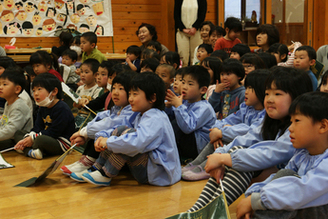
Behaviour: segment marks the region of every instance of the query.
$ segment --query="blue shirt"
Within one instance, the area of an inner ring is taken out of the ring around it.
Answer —
[[[312,71],[311,70],[307,71],[307,72],[311,80],[313,88],[313,91],[316,91],[318,86],[318,81],[316,77]]]

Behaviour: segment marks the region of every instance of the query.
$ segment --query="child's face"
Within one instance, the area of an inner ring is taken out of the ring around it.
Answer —
[[[172,78],[170,78],[170,73],[167,68],[159,66],[159,68],[158,66],[155,73],[164,81],[166,88],[167,89],[169,89],[170,85],[172,84],[174,79]]]
[[[111,76],[108,76],[108,82],[107,80],[108,84],[112,85],[112,82],[113,80],[116,76],[117,75],[115,71]]]
[[[244,63],[241,65],[243,65],[245,72],[245,77],[251,72],[255,70],[255,66],[252,64],[248,63]]]
[[[216,42],[218,38],[218,35],[216,31],[213,31],[209,38],[210,41],[213,48],[214,48]]]
[[[18,95],[21,89],[22,88],[18,85],[16,85],[12,82],[10,80],[1,78],[0,81],[0,97],[6,99],[8,102],[11,99],[16,98]]]
[[[228,83],[229,85],[229,89],[230,91],[234,90],[240,86],[239,83],[240,76],[239,78],[236,74],[229,72],[222,72],[221,71],[220,76],[221,83]]]
[[[245,104],[248,106],[252,106],[257,110],[261,110],[263,109],[263,105],[262,104],[257,97],[255,91],[252,87],[250,87],[250,86],[246,88],[245,93]]]
[[[83,37],[80,38],[81,43],[80,45],[82,52],[91,53],[94,48],[95,48],[95,44],[93,42],[92,44]]]
[[[189,103],[193,103],[201,100],[201,97],[206,93],[207,89],[206,87],[202,87],[202,88],[199,87],[199,83],[189,75],[188,74],[183,77],[181,88],[181,93],[182,97],[184,100],[188,100]]]
[[[139,56],[135,56],[137,55],[131,53],[127,53],[127,58],[128,58],[132,61],[136,60],[138,57]]]
[[[33,89],[33,94],[35,102],[39,103],[39,102],[43,101],[46,97],[48,97],[50,93],[43,87],[38,86],[34,86]],[[54,97],[49,97],[50,100],[54,99],[52,98]]]
[[[5,70],[6,69],[2,66],[0,66],[0,75],[2,75]]]
[[[240,32],[239,31],[237,32],[233,31],[235,30],[230,30],[228,34],[227,35],[229,39],[233,41],[240,36]]]
[[[323,81],[320,87],[320,91],[323,92],[324,92],[328,93],[328,76],[325,81]]]
[[[128,101],[127,94],[124,88],[124,86],[119,83],[115,83],[112,87],[112,99],[115,105],[120,107],[124,107],[124,106],[128,105]]]
[[[300,50],[295,52],[294,63],[293,63],[295,68],[298,69],[306,70],[306,71],[310,69],[310,66],[314,64],[315,62],[315,60],[310,60],[309,56],[308,55],[307,51],[303,50]]]
[[[211,29],[209,25],[206,25],[202,26],[200,31],[201,39],[204,41],[208,41],[209,39],[209,33]]]
[[[42,73],[46,73],[50,70],[50,66],[47,65],[47,66],[43,64],[34,64],[32,65],[33,71],[34,71],[36,75],[38,75]]]
[[[264,106],[267,113],[269,117],[273,119],[280,120],[287,116],[289,112],[288,111],[292,101],[292,99],[290,95],[282,90],[277,89],[274,83],[272,83],[271,88],[272,89],[267,89],[265,92]]]
[[[107,86],[108,76],[108,72],[106,68],[100,67],[99,66],[98,71],[96,78],[97,83],[99,87],[101,87],[106,88]]]
[[[70,66],[74,64],[76,62],[74,61],[68,56],[64,55],[63,57],[62,55],[62,63],[68,66]]]
[[[95,76],[91,69],[88,65],[85,64],[80,67],[81,71],[80,75],[81,79],[81,80],[85,85],[89,86],[94,84],[95,82]]]
[[[197,51],[197,58],[200,62],[204,60],[205,58],[209,56],[209,55],[205,49],[206,48],[199,48]]]
[[[146,95],[144,91],[138,88],[137,90],[133,90],[131,89],[129,93],[129,102],[131,106],[133,112],[139,112],[142,114],[153,107],[153,105],[156,100],[157,99],[153,99],[152,101],[146,99]]]
[[[230,57],[231,58],[235,59],[240,60],[241,57],[240,57],[239,53],[235,52],[231,52]]]
[[[202,63],[202,65],[206,70],[207,68],[208,73],[210,74],[211,84],[215,84],[216,82],[213,81],[214,75],[214,74],[213,70],[209,67],[204,64],[206,63]]]
[[[183,76],[178,74],[175,76],[174,85],[173,83],[173,88],[175,93],[180,95],[181,93],[182,77]]]
[[[263,46],[268,45],[268,35],[265,33],[259,33],[256,37],[256,41],[258,46],[262,47]]]

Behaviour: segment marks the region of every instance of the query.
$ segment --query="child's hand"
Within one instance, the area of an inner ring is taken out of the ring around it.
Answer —
[[[81,98],[80,97],[79,102],[77,105],[74,101],[73,106],[74,107],[81,108],[82,107],[88,104],[89,104],[89,100],[86,98]]]
[[[219,139],[219,140],[212,143],[214,148],[215,151],[218,147],[223,147],[223,144],[222,139]]]
[[[79,69],[78,67],[75,71],[76,74],[79,75],[80,75],[81,71],[80,67]]]
[[[232,163],[230,154],[225,154],[215,153],[208,156],[207,157],[208,159],[206,163],[205,168],[204,168],[207,173],[211,173],[209,172],[224,165],[226,165],[230,167],[232,166]]]
[[[24,139],[23,139],[18,142],[17,143],[14,147],[15,150],[22,150],[25,148],[24,145],[23,141],[24,143]]]
[[[96,141],[94,145],[95,146],[95,150],[98,152],[101,152],[107,149],[107,144],[106,142],[108,138],[100,137],[96,140]]]
[[[168,108],[172,107],[172,104],[166,101],[165,102],[165,107]]]
[[[129,57],[126,58],[126,63],[130,64],[131,62],[131,61]]]
[[[222,132],[221,130],[217,128],[212,128],[214,129],[209,129],[210,133],[209,134],[210,139],[210,143],[212,143],[212,144],[217,141],[221,139],[222,139]]]
[[[75,84],[77,84],[77,86],[85,85],[84,84],[82,80],[81,80]]]
[[[77,144],[77,146],[80,146],[85,144],[85,139],[82,135],[81,137],[79,130],[78,132],[76,132],[71,136],[70,140],[72,145]]]
[[[219,83],[218,79],[216,82],[216,86],[215,91],[217,93],[219,93],[225,90],[229,90],[230,88],[229,89],[230,84],[229,82],[225,82]]]
[[[251,204],[251,195],[246,198],[242,200],[241,200],[237,206],[237,210],[236,215],[238,219],[244,218],[245,219],[250,219],[253,210]]]
[[[224,176],[225,169],[224,165],[222,166],[211,171],[210,170],[210,174],[209,172],[210,176],[216,179],[217,183],[220,183],[220,179],[222,180]]]
[[[167,104],[169,104],[177,108],[178,106],[182,105],[182,95],[180,96],[179,97],[174,94],[169,88],[167,91],[166,97],[165,99],[167,100]]]

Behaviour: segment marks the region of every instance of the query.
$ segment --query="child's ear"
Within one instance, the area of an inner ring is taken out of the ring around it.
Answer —
[[[227,33],[229,33],[229,28],[227,26],[225,29],[226,34]]]
[[[200,92],[203,96],[207,91],[208,87],[204,86],[200,88]]]
[[[320,121],[320,129],[319,130],[320,134],[323,134],[328,132],[328,120],[326,119],[324,119]]]
[[[313,66],[315,64],[316,60],[315,59],[311,59],[313,60],[310,60],[310,66]]]
[[[151,96],[151,100],[148,102],[152,103],[155,103],[156,101],[156,93],[155,93]]]
[[[281,61],[282,60],[286,58],[286,54],[282,54],[280,57]]]
[[[17,95],[21,92],[22,88],[20,85],[16,85],[15,88],[15,92]]]
[[[93,48],[95,48],[96,44],[94,43],[92,43],[91,46]]]
[[[178,67],[176,63],[173,64],[174,69],[178,69],[176,68]]]
[[[56,95],[57,97],[58,92],[58,88],[56,87],[55,87],[51,94],[51,95],[55,97]]]

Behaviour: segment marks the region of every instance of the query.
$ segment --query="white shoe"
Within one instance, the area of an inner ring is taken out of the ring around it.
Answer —
[[[86,169],[80,172],[73,172],[70,176],[70,178],[78,182],[87,182],[82,178],[82,174],[92,172],[90,171],[92,170]]]
[[[91,167],[90,165],[86,166],[79,161],[77,161],[74,163],[69,165],[65,165],[60,168],[63,173],[63,174],[67,175],[71,175],[74,172],[81,172],[85,170],[86,170]]]
[[[84,173],[82,175],[82,179],[83,177],[84,181],[91,183],[95,185],[102,186],[109,186],[112,178],[103,176],[100,172],[101,171],[96,170],[96,171]]]
[[[41,149],[33,149],[35,150],[31,149],[28,154],[30,157],[37,159],[43,159],[43,155],[41,151],[39,150]]]

